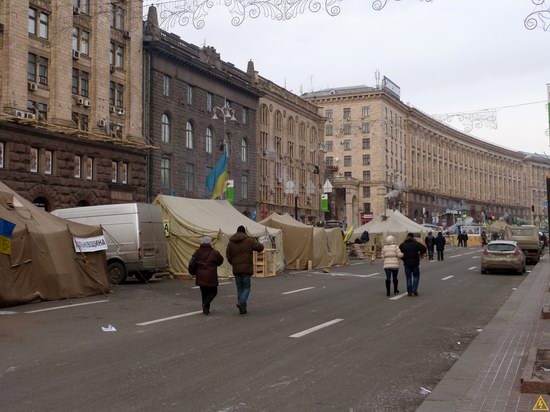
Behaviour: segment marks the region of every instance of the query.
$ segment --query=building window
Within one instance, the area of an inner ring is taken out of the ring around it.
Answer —
[[[124,98],[124,86],[120,84],[111,81],[110,84],[110,96],[109,100],[111,106],[115,106],[121,108],[123,108]]]
[[[120,69],[124,68],[124,47],[115,43],[110,43],[110,65]]]
[[[327,119],[328,120],[332,120],[333,118],[333,110],[331,109],[326,109],[325,112],[325,116]]]
[[[188,84],[187,91],[187,104],[193,105],[193,87],[189,85]]]
[[[165,189],[166,189],[170,188],[171,184],[170,183],[170,159],[167,157],[162,157],[161,160],[161,187]]]
[[[128,163],[123,162],[122,164],[121,177],[121,183],[123,184],[127,184],[128,182],[128,171],[129,173],[128,167]]]
[[[43,103],[38,103],[38,120],[42,122],[46,122],[47,121],[47,117],[48,105]]]
[[[211,154],[213,150],[213,132],[211,128],[209,126],[206,130],[206,137],[205,142],[206,146],[205,147],[207,153]]]
[[[245,137],[241,141],[241,158],[242,162],[247,162],[248,160],[248,143]]]
[[[242,110],[242,124],[245,125],[247,124],[247,110],[248,109],[244,108]]]
[[[345,167],[349,167],[352,166],[352,156],[344,156],[344,165]]]
[[[118,181],[118,169],[119,165],[117,161],[112,161],[111,174],[111,182],[113,183],[117,183]]]
[[[327,167],[330,167],[334,165],[334,158],[330,156],[329,156],[325,158],[325,163]]]
[[[0,169],[2,169],[5,167],[4,164],[5,145],[5,143],[4,142],[0,142]]]
[[[363,106],[362,109],[362,117],[364,118],[369,117],[369,106]]]
[[[29,53],[28,56],[28,80],[34,82],[36,81],[37,61],[37,57],[34,53]]]
[[[370,129],[369,124],[368,122],[363,122],[362,125],[362,133],[369,133]]]
[[[87,72],[81,71],[80,74],[80,95],[84,97],[88,97],[89,95],[89,75]]]
[[[289,153],[288,153],[290,158],[293,159],[295,154],[294,149],[294,142],[288,142]]]
[[[74,162],[74,177],[77,178],[81,178],[82,172],[82,157],[78,155],[75,155]]]
[[[363,203],[363,212],[368,213],[372,212],[371,211],[371,203]]]
[[[193,127],[192,123],[188,121],[186,124],[186,132],[185,130],[186,136],[186,147],[189,149],[193,149]]]
[[[165,74],[163,77],[163,96],[170,96],[171,90],[170,91],[171,81],[171,77]]]
[[[36,148],[31,148],[30,151],[30,172],[34,173],[38,173],[39,167],[39,150]]]
[[[89,15],[89,1],[91,0],[73,0],[73,6],[79,8],[80,13],[84,14]]]
[[[362,165],[370,165],[370,154],[367,154],[362,156]]]
[[[328,136],[333,136],[333,125],[326,125],[325,128],[325,135]]]
[[[37,11],[35,8],[29,7],[28,12],[28,32],[29,34],[36,35],[37,33],[36,28],[37,30],[37,24],[36,20],[37,16]]]
[[[165,112],[162,116],[161,123],[162,123],[161,130],[161,134],[162,142],[165,143],[169,143],[170,141],[170,120],[167,114]]]
[[[111,3],[111,7],[110,22],[111,27],[120,30],[124,30],[125,13],[125,9],[118,7],[115,3]]]
[[[194,165],[188,163],[186,166],[186,190],[190,192],[194,192]]]
[[[347,171],[345,172],[344,173],[344,177],[347,178],[352,178],[352,173],[351,171]]]
[[[369,171],[363,171],[363,181],[365,182],[369,182],[371,179],[371,172]]]
[[[241,198],[244,199],[248,199],[248,176],[246,175],[241,175]]]
[[[346,135],[350,135],[352,130],[351,125],[350,123],[345,123],[343,126],[343,134]]]
[[[352,150],[352,143],[350,139],[347,139],[343,141],[343,146],[345,151],[348,151]]]
[[[93,158],[87,156],[85,165],[86,167],[86,179],[88,180],[92,180],[93,178]]]
[[[325,143],[325,147],[327,152],[332,152],[333,150],[333,141],[326,141]]]
[[[52,175],[53,171],[53,152],[45,149],[44,154],[44,158],[45,162],[44,169],[44,174],[47,175]]]
[[[48,85],[48,59],[29,53],[28,56],[28,80],[35,82],[38,76],[39,83],[44,85]]]
[[[48,39],[49,35],[49,15],[43,12],[40,12],[39,21],[39,37],[43,39]]]
[[[80,28],[74,27],[72,31],[72,49],[78,51],[84,55],[89,55],[89,41],[90,33],[87,31]]]
[[[367,198],[371,196],[371,188],[367,186],[363,187],[363,197],[367,197]]]
[[[208,112],[211,112],[213,109],[213,96],[212,94],[207,92],[206,107]]]
[[[74,68],[72,70],[72,94],[77,95],[79,90],[79,70]]]
[[[88,115],[75,112],[73,112],[72,115],[72,119],[74,126],[80,130],[84,131],[88,131],[89,125],[89,119]]]
[[[343,118],[346,120],[350,120],[351,116],[351,108],[344,108],[343,111]]]
[[[362,148],[365,149],[370,149],[370,138],[366,138],[362,139]]]

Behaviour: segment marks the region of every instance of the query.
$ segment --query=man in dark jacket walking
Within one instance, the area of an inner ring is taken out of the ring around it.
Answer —
[[[226,251],[226,255],[228,262],[232,265],[236,283],[237,291],[237,297],[238,301],[236,306],[238,307],[240,314],[247,314],[247,301],[250,293],[251,281],[251,277],[253,274],[253,251],[262,252],[264,248],[257,240],[247,235],[245,227],[241,225],[238,227],[237,232],[230,239]]]
[[[462,247],[463,245],[463,236],[462,232],[459,232],[457,236],[457,240],[458,242],[457,247]]]
[[[428,251],[428,257],[430,261],[434,259],[434,255],[435,239],[432,233],[433,232],[429,232],[428,236],[426,236],[425,241],[425,245]]]
[[[199,249],[196,251],[197,255],[196,285],[200,287],[201,292],[203,313],[208,316],[210,309],[210,305],[216,296],[217,294],[218,280],[217,267],[221,265],[224,259],[218,251],[212,248],[211,243],[211,238],[206,236],[201,239]]]
[[[406,239],[399,247],[402,253],[404,254],[403,259],[407,285],[408,297],[413,295],[418,296],[417,288],[418,289],[420,273],[419,267],[421,258],[423,258],[427,250],[425,246],[415,240],[413,233],[408,233]]]
[[[465,230],[462,235],[463,247],[467,247],[468,237],[468,235]]]
[[[446,243],[446,239],[445,238],[441,232],[439,232],[435,240],[436,249],[437,253],[437,260],[439,261],[443,261],[444,259],[444,251]]]

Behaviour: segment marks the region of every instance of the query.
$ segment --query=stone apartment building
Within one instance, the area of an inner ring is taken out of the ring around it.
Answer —
[[[0,180],[46,210],[73,206],[145,200],[145,163],[146,147],[142,132],[142,66],[131,63],[142,60],[142,0],[130,0],[111,2],[84,0],[3,0],[0,4]]]
[[[223,61],[213,47],[199,47],[184,41],[178,36],[159,29],[156,8],[150,6],[144,34],[144,124],[147,141],[160,148],[149,152],[147,197],[150,202],[158,194],[169,194],[182,197],[207,198],[206,177],[225,149],[228,153],[229,179],[234,181],[234,206],[246,215],[256,217],[256,111],[261,93],[252,83],[250,77],[230,63]]]
[[[257,151],[258,161],[258,187],[257,198],[259,221],[274,212],[282,214],[287,213],[305,223],[313,223],[323,220],[320,205],[324,173],[324,154],[323,131],[324,120],[318,107],[306,101],[269,80],[262,77],[254,70],[254,64],[250,60],[247,72],[255,86],[264,93],[259,102],[256,126],[258,139]]]
[[[305,99],[323,108],[327,122],[325,126],[326,164],[327,176],[335,188],[332,199],[334,217],[358,224],[360,212],[379,214],[387,207],[398,208],[412,219],[421,222],[444,222],[451,224],[458,215],[467,214],[477,219],[482,212],[511,220],[533,221],[537,218],[544,220],[545,176],[550,169],[550,161],[541,157],[510,150],[484,141],[458,131],[439,122],[417,109],[405,104],[385,89],[360,86],[322,90],[304,94]]]

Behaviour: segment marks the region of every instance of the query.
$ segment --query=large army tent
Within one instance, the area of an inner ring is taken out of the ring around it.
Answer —
[[[232,269],[225,256],[226,248],[230,238],[236,231],[239,225],[245,226],[248,234],[256,238],[265,237],[271,239],[269,244],[263,246],[275,248],[274,254],[277,271],[284,269],[283,242],[282,232],[277,229],[268,228],[248,218],[239,212],[227,200],[215,200],[193,199],[162,195],[158,195],[154,202],[160,208],[166,223],[165,227],[168,233],[168,249],[170,268],[171,273],[187,273],[189,260],[194,252],[199,246],[201,237],[210,236],[213,240],[213,247],[220,252],[224,258],[224,264],[218,269],[219,276],[232,277]]]
[[[313,267],[317,268],[322,267],[328,267],[334,265],[340,265],[348,263],[348,259],[345,246],[340,229],[327,229],[310,226],[297,221],[293,217],[286,213],[282,215],[273,213],[260,223],[269,227],[281,229],[283,233],[284,243],[284,251],[287,269],[303,269],[307,267],[307,262],[311,259]]]
[[[398,243],[403,241],[408,233],[413,233],[422,241],[429,231],[429,229],[413,221],[405,216],[397,210],[387,210],[385,215],[379,215],[366,224],[356,228],[350,240],[353,241],[362,234],[365,230],[368,231],[371,243],[383,245],[386,237],[389,235],[396,237]]]
[[[10,254],[0,253],[0,307],[4,307],[36,301],[52,300],[81,297],[109,292],[110,285],[106,272],[106,259],[104,250],[87,253],[76,252],[72,238],[90,238],[103,235],[100,228],[67,221],[41,210],[0,182],[0,219],[15,224],[11,237],[11,247]]]

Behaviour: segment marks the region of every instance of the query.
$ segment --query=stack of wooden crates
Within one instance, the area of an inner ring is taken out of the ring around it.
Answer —
[[[275,251],[275,249],[264,249],[264,251],[260,253],[256,252],[253,252],[253,257],[254,277],[269,277],[276,276]]]

